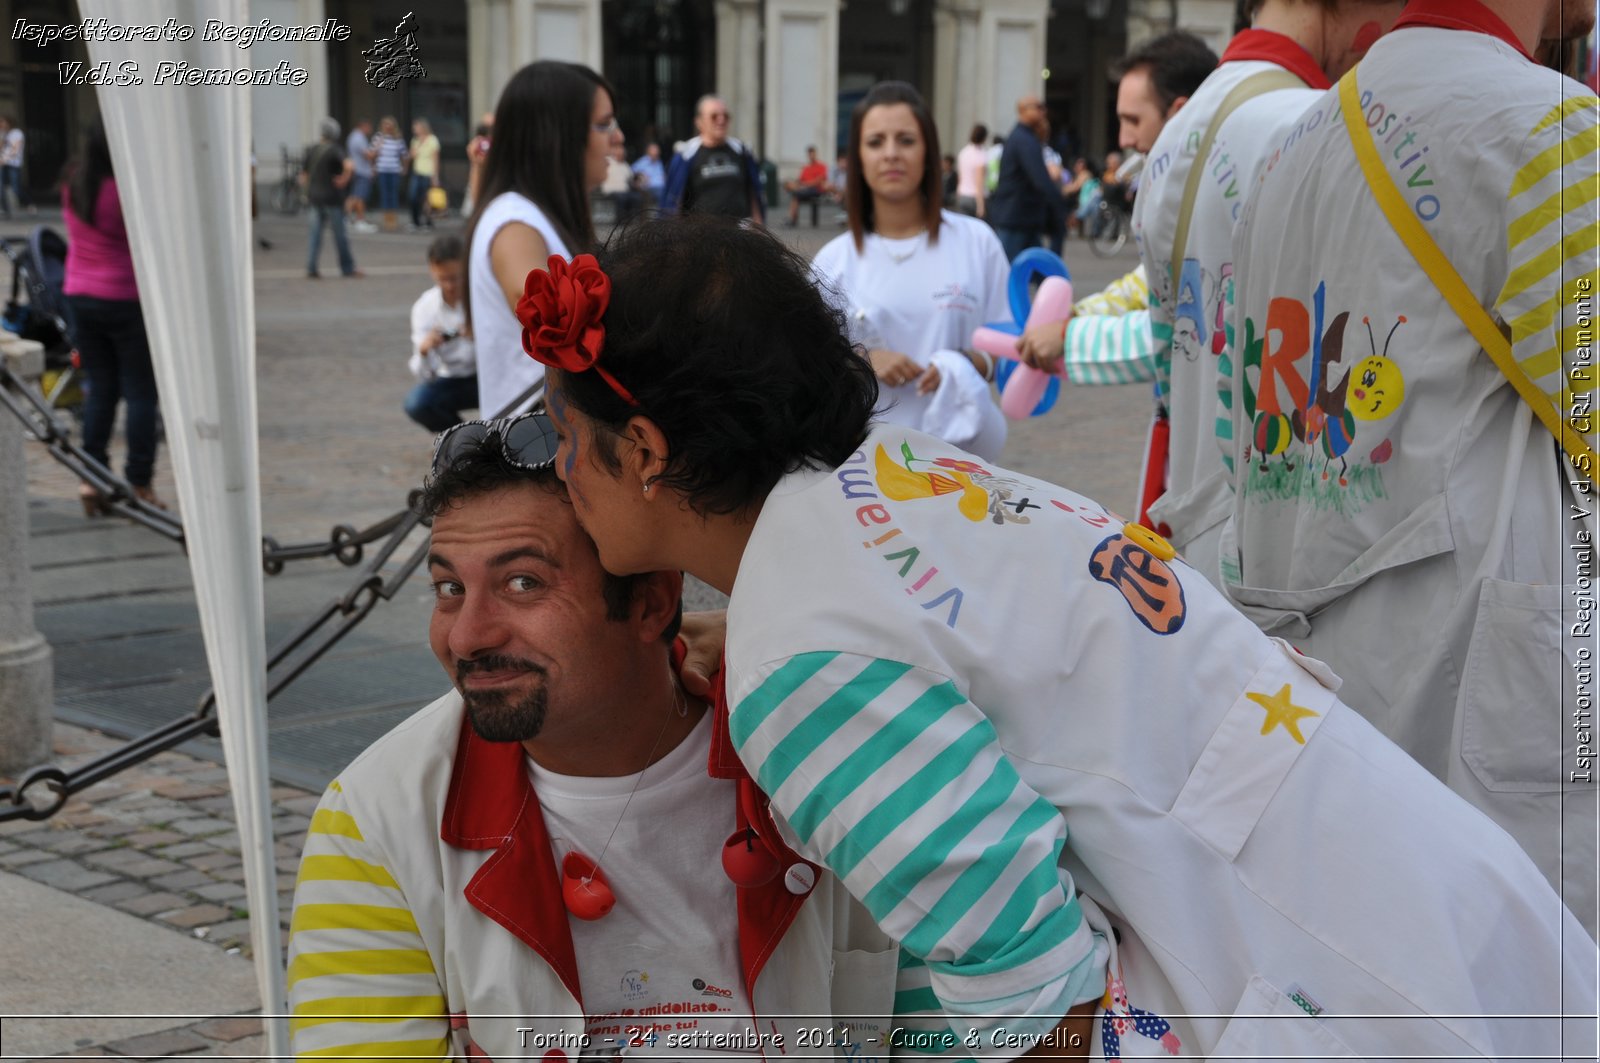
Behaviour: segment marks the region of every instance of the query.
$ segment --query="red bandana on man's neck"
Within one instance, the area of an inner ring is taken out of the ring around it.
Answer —
[[[1393,25],[1395,30],[1410,26],[1422,26],[1483,33],[1500,39],[1530,61],[1535,61],[1507,24],[1491,10],[1476,0],[1411,0],[1400,19]],[[1587,0],[1569,0],[1569,2],[1587,2]]]
[[[1255,60],[1270,62],[1283,68],[1301,79],[1310,88],[1324,90],[1331,88],[1331,82],[1307,50],[1292,38],[1278,32],[1260,29],[1246,29],[1234,36],[1221,57],[1220,63]]]

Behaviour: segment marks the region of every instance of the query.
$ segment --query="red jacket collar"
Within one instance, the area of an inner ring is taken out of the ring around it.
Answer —
[[[440,830],[443,842],[467,850],[496,850],[462,890],[469,903],[530,947],[548,963],[581,1006],[582,997],[568,914],[561,900],[561,878],[520,742],[486,742],[473,731],[464,713]],[[721,669],[713,676],[710,703],[713,731],[708,773],[714,778],[735,780],[747,799],[736,803],[736,824],[740,831],[751,825],[777,858],[783,872],[800,862],[809,865],[814,883],[819,876],[817,866],[802,860],[779,837],[766,804],[735,754],[728,732],[728,711]],[[811,893],[790,894],[782,872],[763,887],[738,890],[738,932],[747,990],[752,995],[757,976]],[[673,646],[673,664],[681,667],[683,650],[681,640]]]
[[[1293,39],[1277,32],[1258,29],[1246,29],[1235,35],[1221,57],[1221,63],[1251,60],[1271,62],[1283,68],[1301,79],[1310,88],[1324,90],[1331,88],[1331,82],[1307,50]]]
[[[1273,62],[1306,83],[1307,88],[1333,88],[1333,84],[1298,40],[1268,29],[1246,29],[1236,33],[1222,55],[1222,62],[1241,62],[1247,59],[1258,59],[1263,62]]]
[[[1392,29],[1398,30],[1408,26],[1423,26],[1484,33],[1500,39],[1532,62],[1533,58],[1503,20],[1477,0],[1412,0]],[[1588,2],[1588,0],[1570,0],[1570,2]]]

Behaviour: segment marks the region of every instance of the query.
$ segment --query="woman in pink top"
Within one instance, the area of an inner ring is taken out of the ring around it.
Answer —
[[[84,412],[83,447],[90,457],[109,468],[108,447],[119,399],[126,402],[126,453],[124,475],[138,500],[164,509],[151,486],[157,446],[157,390],[128,241],[103,124],[97,119],[86,133],[82,157],[70,168],[62,190],[63,215],[68,235],[64,291],[73,313],[73,336],[88,383]],[[86,516],[109,514],[109,500],[94,486],[85,482],[79,490]]]
[[[988,138],[988,128],[980,123],[973,126],[968,144],[961,149],[956,160],[957,185],[955,208],[968,216],[984,217],[987,155],[985,144]]]

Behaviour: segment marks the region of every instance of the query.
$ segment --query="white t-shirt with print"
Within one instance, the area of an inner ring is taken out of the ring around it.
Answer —
[[[736,887],[721,869],[722,842],[735,830],[736,782],[706,776],[712,728],[708,711],[687,738],[640,774],[617,777],[575,777],[552,773],[529,760],[529,768],[558,861],[573,850],[599,862],[616,896],[616,906],[599,921],[570,920],[592,1056],[602,1057],[627,1044],[630,1054],[657,1055],[666,1049],[666,1032],[702,1031],[727,1035],[732,1044],[751,1027],[751,1009],[740,972]]]
[[[903,240],[867,233],[859,253],[850,234],[839,235],[817,254],[812,267],[824,289],[848,318],[852,341],[866,347],[899,351],[925,367],[939,350],[957,351],[971,346],[971,334],[977,326],[1012,318],[1007,295],[1008,261],[994,230],[980,220],[944,210],[937,242],[930,243],[925,233]],[[930,423],[930,413],[941,420],[937,393],[919,396],[914,383],[893,387],[882,385],[877,420],[923,430],[992,458],[997,456],[1004,443],[1004,422],[990,396],[986,401],[994,420],[983,410],[985,447],[974,446],[974,438],[953,438],[949,424]],[[982,380],[968,362],[969,379],[956,359],[941,359],[942,376],[961,374],[949,383],[970,388]]]

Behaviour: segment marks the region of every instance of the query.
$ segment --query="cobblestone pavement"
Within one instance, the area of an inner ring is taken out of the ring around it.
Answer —
[[[0,869],[209,943],[226,952],[249,956],[252,950],[242,861],[224,767],[177,752],[166,752],[76,795],[51,820],[0,822]],[[80,1048],[73,1056],[147,1058],[186,1055],[261,1057],[265,1040],[259,1019],[247,1016],[220,1016],[179,1028]],[[281,942],[286,944],[294,881],[304,837],[319,796],[290,786],[273,787],[273,821]],[[99,733],[57,722],[54,743],[58,763],[66,767],[117,748],[122,742]]]

